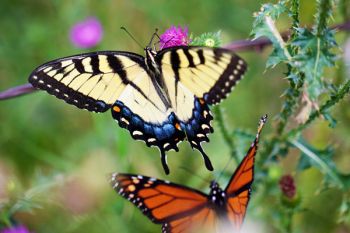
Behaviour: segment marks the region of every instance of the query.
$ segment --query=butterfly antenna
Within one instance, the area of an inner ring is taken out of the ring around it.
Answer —
[[[188,173],[192,175],[190,176],[194,176],[198,178],[204,182],[207,183],[211,182],[209,180],[205,180],[204,178],[193,172],[193,170],[190,170],[190,169],[186,167],[181,166],[178,168],[182,169]]]
[[[156,28],[155,31],[152,36],[150,41],[148,45],[148,47],[150,47],[153,41],[155,36],[159,38],[160,40],[160,38],[157,32],[158,32],[158,28]]]
[[[233,159],[233,155],[232,154],[224,167],[220,172],[219,175],[215,180],[215,182],[218,182],[219,180],[222,176],[224,171],[227,170],[227,169],[229,165]]]
[[[145,48],[141,45],[142,44],[138,42],[126,28],[122,26],[120,29],[125,31],[134,41],[135,42],[143,49]]]

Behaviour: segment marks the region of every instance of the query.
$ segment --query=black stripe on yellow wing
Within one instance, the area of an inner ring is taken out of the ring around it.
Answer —
[[[139,89],[132,81],[133,75],[128,75],[129,70],[135,73],[146,72],[143,57],[137,54],[124,52],[102,51],[104,52],[98,52],[72,56],[52,61],[40,66],[32,72],[29,78],[29,82],[35,87],[45,90],[49,93],[79,108],[86,109],[90,111],[103,112],[110,108],[118,98],[124,89],[126,85],[132,85],[135,89]]]
[[[177,94],[178,82],[182,83],[199,98],[203,98],[209,104],[214,104],[218,103],[227,96],[242,77],[246,70],[247,66],[244,60],[233,52],[229,50],[221,48],[197,47],[189,47],[181,46],[179,47],[173,47],[160,51],[156,57],[157,61],[160,65],[165,79],[170,78],[174,79],[175,89],[175,95]]]

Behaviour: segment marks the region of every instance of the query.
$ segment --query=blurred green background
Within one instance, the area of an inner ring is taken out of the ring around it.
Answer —
[[[214,134],[210,135],[211,142],[203,145],[216,170],[212,173],[205,170],[199,151],[192,151],[188,143],[181,143],[179,153],[169,152],[168,160],[171,171],[170,176],[164,176],[157,149],[146,147],[143,142],[132,140],[128,131],[121,129],[112,119],[108,111],[104,114],[95,114],[80,110],[43,92],[37,92],[31,95],[0,102],[0,212],[2,203],[15,203],[19,198],[35,196],[33,200],[21,204],[24,211],[17,211],[13,218],[27,226],[34,233],[61,232],[73,233],[84,232],[160,232],[160,225],[153,224],[128,202],[116,194],[108,184],[108,174],[116,171],[142,174],[168,180],[208,192],[209,180],[217,178],[229,160],[229,148],[225,145],[214,119]],[[96,50],[124,50],[143,54],[142,49],[119,28],[123,25],[145,46],[156,27],[161,33],[172,25],[186,25],[194,35],[221,30],[224,44],[249,37],[253,20],[253,12],[258,11],[264,1],[248,0],[217,0],[183,1],[103,0],[99,1],[67,0],[0,0],[0,91],[18,85],[25,84],[29,75],[34,68],[47,61],[61,57]],[[297,189],[302,201],[300,212],[293,217],[294,232],[350,232],[350,217],[346,212],[339,222],[340,197],[350,194],[331,187],[324,191],[320,189],[323,176],[317,169],[312,168],[296,173],[296,159],[301,155],[296,151],[291,151],[287,157],[271,165],[263,187],[254,186],[245,226],[248,232],[279,232],[278,222],[284,212],[279,210],[280,202],[279,179],[282,174],[291,174],[295,176]],[[281,109],[282,93],[287,84],[283,74],[285,68],[281,66],[265,72],[265,63],[270,48],[260,51],[239,52],[248,63],[249,69],[247,74],[227,100],[222,103],[226,124],[232,130],[237,128],[254,134],[259,117],[266,113],[271,117],[262,135],[262,143],[272,131],[275,116]],[[323,149],[330,144],[335,146],[337,169],[349,175],[350,167],[349,148],[350,112],[349,101],[347,99],[333,110],[339,125],[334,129],[330,129],[325,122],[317,121],[304,135],[311,144]],[[95,48],[87,50],[75,48],[69,40],[69,30],[75,23],[94,15],[102,24],[105,33],[102,42]],[[301,7],[301,20],[303,25],[312,25],[316,2],[304,0]],[[329,76],[336,80],[343,80],[347,73],[341,58],[337,70],[329,70]],[[218,182],[224,187],[237,165],[231,162]],[[347,34],[341,32],[337,38],[341,46],[346,42]],[[280,30],[288,29],[289,21],[285,18],[285,25],[280,23]],[[249,148],[250,141],[242,140],[243,151]],[[343,18],[337,13],[333,23],[342,22]],[[191,171],[204,179],[190,175],[187,170]],[[32,204],[39,204],[41,208],[33,208]]]

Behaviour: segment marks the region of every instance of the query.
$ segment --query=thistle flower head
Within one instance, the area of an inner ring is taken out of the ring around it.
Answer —
[[[280,188],[282,192],[284,195],[285,196],[291,199],[295,196],[296,192],[296,187],[294,182],[294,178],[290,175],[286,175],[282,176],[279,182]]]
[[[15,226],[8,228],[2,229],[1,228],[0,233],[30,233],[30,232],[25,226],[21,225],[17,226]]]
[[[194,38],[191,43],[190,45],[197,46],[217,47],[219,47],[221,44],[221,33],[219,30],[218,32],[212,33],[204,33],[199,36]]]
[[[101,41],[103,34],[103,29],[101,24],[96,18],[92,17],[90,17],[83,21],[79,22],[74,25],[73,26],[70,31],[70,39],[74,46],[78,47],[79,48],[90,48],[95,46]]]
[[[178,27],[174,26],[171,26],[170,28],[166,30],[163,34],[160,35],[160,48],[162,49],[175,46],[185,46],[189,44],[190,40],[188,34],[188,28],[179,26]]]

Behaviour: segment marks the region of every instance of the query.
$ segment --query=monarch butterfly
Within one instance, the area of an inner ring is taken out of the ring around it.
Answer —
[[[267,115],[260,119],[257,135],[249,150],[232,176],[225,190],[221,189],[216,181],[212,181],[210,185],[210,193],[207,195],[197,190],[170,182],[144,176],[128,174],[113,174],[111,180],[111,184],[115,191],[138,207],[150,220],[157,224],[162,224],[162,233],[170,233],[191,232],[192,227],[201,226],[205,229],[209,229],[216,230],[217,228],[221,229],[223,225],[232,232],[232,229],[239,230],[243,222],[250,196],[251,186],[253,182],[254,164],[254,158],[257,150],[259,137],[261,130],[267,119]]]
[[[208,170],[213,170],[212,164],[201,146],[201,142],[210,140],[206,135],[214,131],[210,123],[213,118],[207,105],[215,104],[224,99],[241,78],[246,69],[246,63],[230,50],[219,48],[185,46],[173,47],[157,51],[148,46],[145,49],[145,57],[131,52],[115,51],[102,51],[71,56],[51,61],[36,68],[29,77],[29,82],[35,87],[44,90],[60,99],[79,108],[97,112],[104,112],[111,108],[113,118],[117,121],[120,127],[128,129],[133,139],[145,141],[147,146],[156,146],[160,149],[161,160],[165,173],[169,173],[165,151],[173,150],[178,151],[177,143],[187,139],[192,147],[200,151]]]

